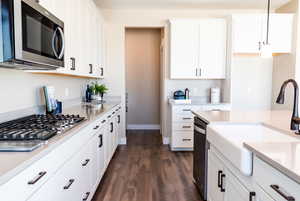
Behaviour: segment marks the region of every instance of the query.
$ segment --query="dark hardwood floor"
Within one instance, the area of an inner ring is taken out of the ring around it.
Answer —
[[[202,201],[193,183],[192,176],[192,152],[170,152],[168,146],[162,146],[161,137],[158,131],[129,131],[127,134],[128,146],[120,146],[115,154],[101,183],[92,201]]]

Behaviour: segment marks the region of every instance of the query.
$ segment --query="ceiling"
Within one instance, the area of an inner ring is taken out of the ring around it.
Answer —
[[[221,9],[259,9],[263,9],[267,7],[267,0],[96,0],[101,8],[108,9],[177,9],[200,8]],[[291,0],[271,0],[272,4],[272,8],[277,8],[285,4]]]

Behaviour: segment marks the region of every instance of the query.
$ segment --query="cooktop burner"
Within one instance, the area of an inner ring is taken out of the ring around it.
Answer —
[[[27,141],[38,140],[43,141],[47,140],[57,134],[63,133],[65,131],[75,126],[79,123],[85,119],[85,118],[78,115],[33,115],[2,123],[0,125],[0,141]]]

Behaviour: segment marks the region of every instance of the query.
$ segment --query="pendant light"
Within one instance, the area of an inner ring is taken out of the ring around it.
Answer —
[[[269,37],[270,21],[270,8],[271,0],[268,0],[268,5],[267,22],[267,27],[266,40],[262,45],[260,54],[262,58],[271,58],[272,56],[272,48],[269,42]]]

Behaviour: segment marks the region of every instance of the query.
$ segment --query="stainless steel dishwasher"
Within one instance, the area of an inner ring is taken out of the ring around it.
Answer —
[[[204,121],[197,117],[195,117],[194,134],[194,143],[193,164],[193,172],[194,182],[197,187],[202,198],[205,201],[207,200],[207,173],[208,149],[208,145],[206,137],[206,131],[207,125],[208,123]]]

